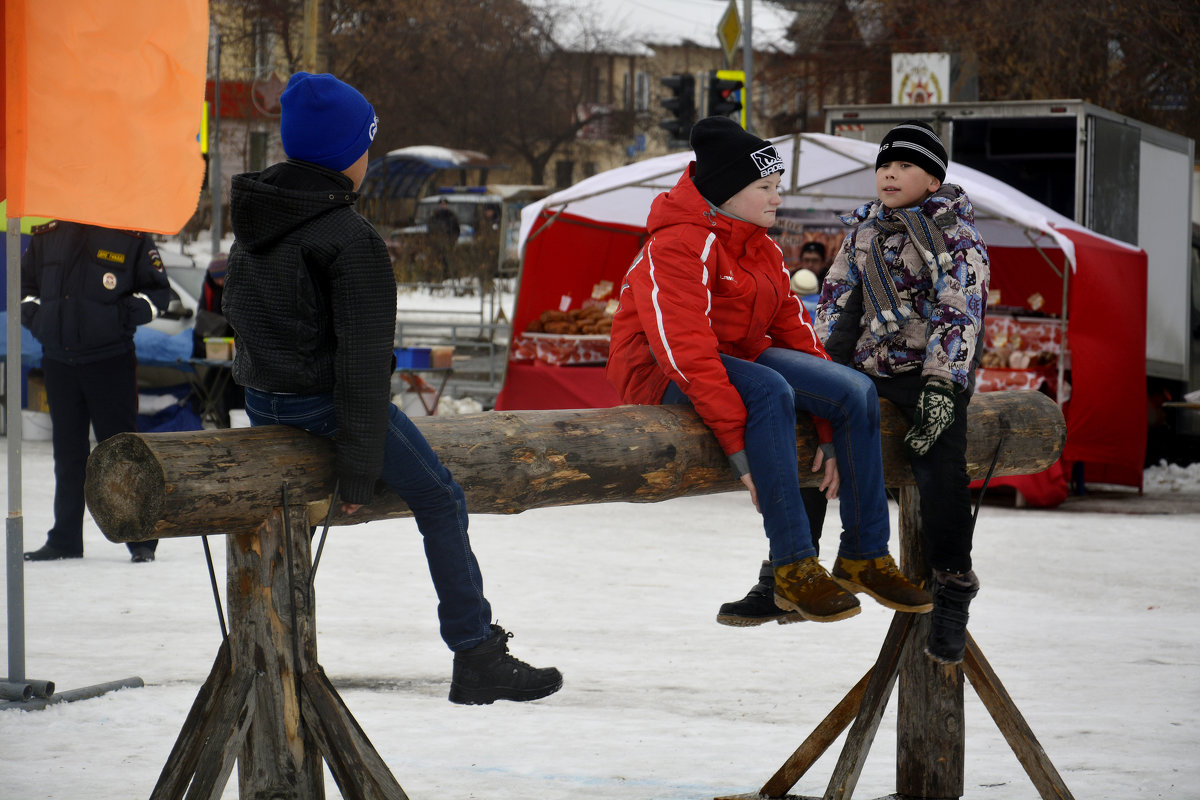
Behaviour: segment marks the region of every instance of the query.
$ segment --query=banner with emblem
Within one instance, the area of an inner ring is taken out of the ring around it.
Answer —
[[[199,139],[204,97],[209,23],[207,0],[5,0],[3,21],[5,45],[3,189],[9,217],[46,216],[109,227],[170,234],[178,232],[196,210],[205,170]]]

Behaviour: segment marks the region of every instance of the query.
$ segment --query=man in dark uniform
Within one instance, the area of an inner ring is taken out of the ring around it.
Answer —
[[[171,292],[162,261],[151,239],[143,234],[57,220],[34,228],[32,240],[22,259],[22,322],[42,344],[45,385],[50,412],[55,473],[54,524],[43,547],[23,554],[29,562],[83,557],[84,470],[90,453],[89,426],[100,443],[118,433],[136,430],[137,388],[134,334],[137,326],[149,322],[166,310]],[[134,563],[154,561],[156,540],[128,544]]]

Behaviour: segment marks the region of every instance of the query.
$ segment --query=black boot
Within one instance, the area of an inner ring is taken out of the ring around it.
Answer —
[[[931,618],[931,628],[925,651],[928,656],[943,664],[957,664],[961,662],[965,651],[969,604],[979,591],[980,584],[973,570],[960,574],[935,570],[932,585],[933,608]]]
[[[496,700],[529,701],[545,697],[559,690],[562,685],[562,674],[555,668],[534,668],[509,654],[506,641],[513,635],[493,623],[491,637],[473,648],[455,653],[449,701],[460,704],[491,704]]]
[[[83,558],[82,550],[78,551],[71,551],[63,550],[48,541],[42,547],[36,550],[23,552],[23,560],[28,561],[45,561]]]
[[[803,621],[804,617],[800,613],[781,609],[777,607],[774,600],[775,588],[773,568],[769,561],[764,561],[760,570],[758,584],[751,589],[744,599],[722,604],[716,619],[720,624],[738,627],[756,626],[773,621],[784,624]]]

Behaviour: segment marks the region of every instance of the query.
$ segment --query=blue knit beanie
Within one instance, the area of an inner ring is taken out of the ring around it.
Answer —
[[[284,150],[289,158],[313,163],[341,172],[356,162],[368,149],[376,133],[378,120],[373,109],[360,92],[329,74],[313,74],[298,71],[290,79],[281,97],[281,137]]]

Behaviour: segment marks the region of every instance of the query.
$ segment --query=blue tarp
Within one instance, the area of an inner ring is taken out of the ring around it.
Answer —
[[[190,370],[188,362],[192,355],[193,341],[192,329],[187,329],[174,336],[143,326],[136,331],[134,340],[139,363],[151,366],[172,366]],[[41,365],[42,347],[27,328],[22,327],[21,349],[22,353],[22,364],[29,368]],[[0,351],[7,355],[7,313],[0,310]]]

